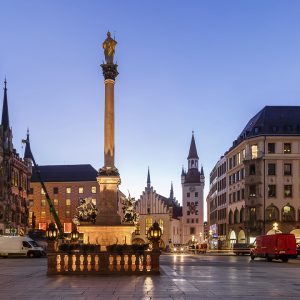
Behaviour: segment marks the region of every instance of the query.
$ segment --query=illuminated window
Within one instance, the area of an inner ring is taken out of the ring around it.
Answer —
[[[65,211],[65,216],[68,217],[70,217],[70,211],[68,210]]]
[[[283,207],[282,212],[282,221],[295,221],[295,211],[294,207],[293,207],[288,204],[287,205]]]
[[[160,227],[162,231],[162,235],[163,233],[164,223],[162,219],[159,219],[159,223],[158,221]]]
[[[254,145],[252,145],[251,148],[251,155],[252,159],[256,159],[258,155],[258,148],[256,144]]]
[[[284,185],[284,197],[292,197],[292,185]]]
[[[94,198],[92,198],[92,202],[95,206],[96,204],[96,199]]]
[[[41,188],[41,194],[44,195],[45,195],[45,192],[43,188]]]
[[[91,188],[91,192],[94,194],[96,194],[97,190],[96,186],[92,186]]]
[[[42,207],[46,206],[46,200],[44,199],[41,200],[41,205]]]
[[[69,194],[71,193],[71,188],[69,187],[66,188],[66,193]]]
[[[244,148],[242,151],[242,159],[244,159],[246,155],[246,150]]]
[[[279,211],[277,207],[273,205],[269,205],[271,206],[267,207],[266,212],[266,220],[269,221],[278,221],[279,219]]]
[[[241,153],[238,153],[237,156],[237,164],[239,165],[241,162]]]
[[[84,189],[82,188],[84,187],[79,187],[78,189],[78,193],[81,194],[83,194]]]
[[[72,231],[72,223],[64,223],[64,232],[67,233],[71,233]]]
[[[41,230],[45,230],[46,232],[47,228],[47,223],[39,223],[39,229]]]
[[[250,185],[249,188],[249,197],[255,197],[256,195],[256,185]]]
[[[146,227],[145,225],[145,232],[147,236],[147,234],[149,229],[152,225],[153,224],[152,219],[153,218],[150,217],[146,218],[146,224],[145,222]]]
[[[70,199],[66,199],[66,205],[69,206],[71,205],[71,200]]]
[[[290,154],[291,152],[291,143],[284,143],[284,145],[283,150],[284,154]]]
[[[46,216],[46,212],[45,211],[41,211],[41,218],[45,218]]]
[[[34,200],[30,199],[29,202],[29,206],[32,207],[34,206]]]
[[[57,206],[59,204],[58,199],[54,199],[53,201],[55,206]]]

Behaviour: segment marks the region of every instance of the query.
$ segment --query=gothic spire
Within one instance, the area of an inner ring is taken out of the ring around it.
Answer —
[[[147,187],[149,190],[151,186],[150,173],[149,166],[148,168],[147,181]]]
[[[170,197],[169,197],[171,200],[174,199],[174,194],[173,187],[173,183],[171,180],[171,186],[170,193]]]
[[[197,152],[194,136],[194,132],[192,132],[192,136],[189,152],[187,160],[188,159],[199,159]]]
[[[30,145],[29,134],[29,129],[27,129],[27,138],[24,142],[27,144],[25,146],[24,159],[28,159],[32,160],[32,154]]]
[[[200,175],[204,175],[204,172],[202,164],[201,167]]]
[[[8,108],[7,91],[7,86],[6,88],[7,82],[5,77],[4,86],[4,96],[3,101],[2,118],[1,124],[3,127],[4,131],[6,131],[9,127],[9,119]]]

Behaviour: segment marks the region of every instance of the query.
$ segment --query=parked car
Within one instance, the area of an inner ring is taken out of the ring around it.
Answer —
[[[297,244],[297,256],[300,256],[300,244]]]
[[[253,244],[243,243],[235,243],[233,246],[233,253],[237,255],[237,256],[240,255],[250,255],[252,247],[253,249],[254,247],[254,245]]]
[[[291,234],[272,234],[274,235],[269,235],[257,236],[255,244],[255,248],[251,249],[251,258],[253,261],[256,257],[260,257],[264,258],[268,261],[272,261],[274,259],[280,259],[284,262],[288,262],[289,258],[296,258],[297,256],[295,235]]]
[[[30,238],[26,236],[0,236],[0,256],[8,257],[9,256],[18,256],[39,257],[43,256],[46,254],[43,249],[37,245],[37,243]]]

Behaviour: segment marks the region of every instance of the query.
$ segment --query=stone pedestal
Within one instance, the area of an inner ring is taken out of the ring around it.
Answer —
[[[132,237],[132,233],[136,230],[134,225],[107,226],[87,225],[83,225],[78,228],[79,232],[84,233],[84,243],[97,244],[101,245],[101,247],[106,246],[113,244],[131,244]],[[105,249],[100,249],[103,250]]]

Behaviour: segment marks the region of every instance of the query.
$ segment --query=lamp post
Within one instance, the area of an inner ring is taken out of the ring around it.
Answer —
[[[212,248],[212,234],[213,232],[210,228],[209,233],[209,247],[211,251]]]
[[[78,232],[76,227],[75,226],[71,233],[71,241],[75,243],[78,241],[79,237],[79,232]]]
[[[275,222],[273,224],[273,228],[275,235],[277,233],[278,229],[278,224],[279,223]]]
[[[48,251],[52,252],[56,250],[55,248],[56,241],[58,237],[58,231],[54,223],[50,223],[46,231],[46,237],[48,241]]]
[[[149,229],[147,233],[147,237],[149,241],[151,241],[153,245],[153,250],[155,251],[159,251],[159,242],[161,238],[162,232],[162,230],[156,220],[151,227]]]

